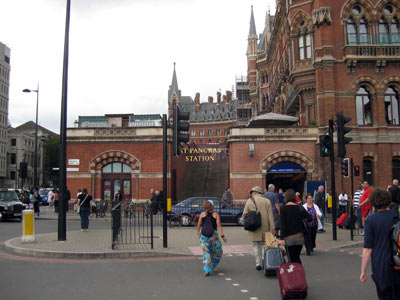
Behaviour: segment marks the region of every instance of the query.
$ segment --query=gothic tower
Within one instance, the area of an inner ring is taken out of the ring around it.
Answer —
[[[180,106],[181,92],[178,87],[176,72],[175,67],[176,64],[174,62],[174,67],[172,81],[171,85],[169,86],[168,95],[168,117],[171,118],[172,118],[173,112],[173,104],[176,103]]]

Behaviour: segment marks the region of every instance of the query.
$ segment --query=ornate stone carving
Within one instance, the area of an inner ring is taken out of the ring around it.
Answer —
[[[333,22],[332,21],[330,13],[330,8],[328,7],[321,7],[321,8],[313,10],[312,13],[312,19],[313,25],[319,26],[325,24],[329,25]]]

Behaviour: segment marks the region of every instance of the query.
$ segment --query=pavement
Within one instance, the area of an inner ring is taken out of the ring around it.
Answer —
[[[14,238],[4,242],[4,248],[11,252],[26,256],[53,258],[90,259],[113,258],[152,257],[181,256],[186,256],[201,255],[202,253],[197,236],[195,227],[191,226],[187,227],[173,226],[168,228],[167,235],[167,247],[163,248],[163,231],[161,226],[154,226],[154,246],[152,249],[150,244],[129,244],[117,245],[116,249],[112,250],[112,241],[111,222],[110,229],[104,230],[89,230],[85,232],[79,231],[67,231],[66,236],[66,241],[58,241],[57,233],[35,234],[36,241],[31,243],[21,243],[21,237]],[[317,249],[326,249],[351,248],[362,247],[363,237],[355,234],[353,242],[350,239],[350,231],[337,228],[337,240],[333,240],[332,227],[330,224],[325,224],[325,228],[326,232],[317,234]],[[235,253],[240,254],[253,253],[252,245],[248,240],[246,231],[241,226],[224,226],[224,233],[227,238],[227,244],[223,244],[224,254],[230,254]],[[140,234],[148,236],[148,232]],[[106,222],[111,221],[102,219],[101,221]]]

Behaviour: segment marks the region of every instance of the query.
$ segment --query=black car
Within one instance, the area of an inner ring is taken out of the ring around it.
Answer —
[[[4,221],[8,219],[17,218],[21,219],[22,221],[22,212],[25,206],[24,205],[19,199],[17,194],[14,190],[4,189],[0,189],[0,217],[2,221]]]
[[[202,211],[204,211],[203,205],[204,201],[212,200],[214,204],[214,211],[220,214],[221,219],[221,223],[228,223],[240,225],[243,225],[241,217],[242,219],[243,208],[235,207],[231,206],[226,202],[215,197],[191,197],[173,206],[171,210],[170,217],[172,219],[177,219],[182,226],[193,225],[197,224],[198,217]]]

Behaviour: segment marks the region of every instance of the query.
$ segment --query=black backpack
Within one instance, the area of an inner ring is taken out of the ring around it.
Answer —
[[[202,222],[202,226],[201,233],[203,236],[209,237],[213,236],[214,232],[214,228],[212,222],[212,213],[207,213],[207,215],[203,218]]]
[[[398,217],[396,217],[397,222],[394,224],[391,230],[391,235],[392,251],[392,255],[394,267],[396,270],[400,270],[400,222]]]

